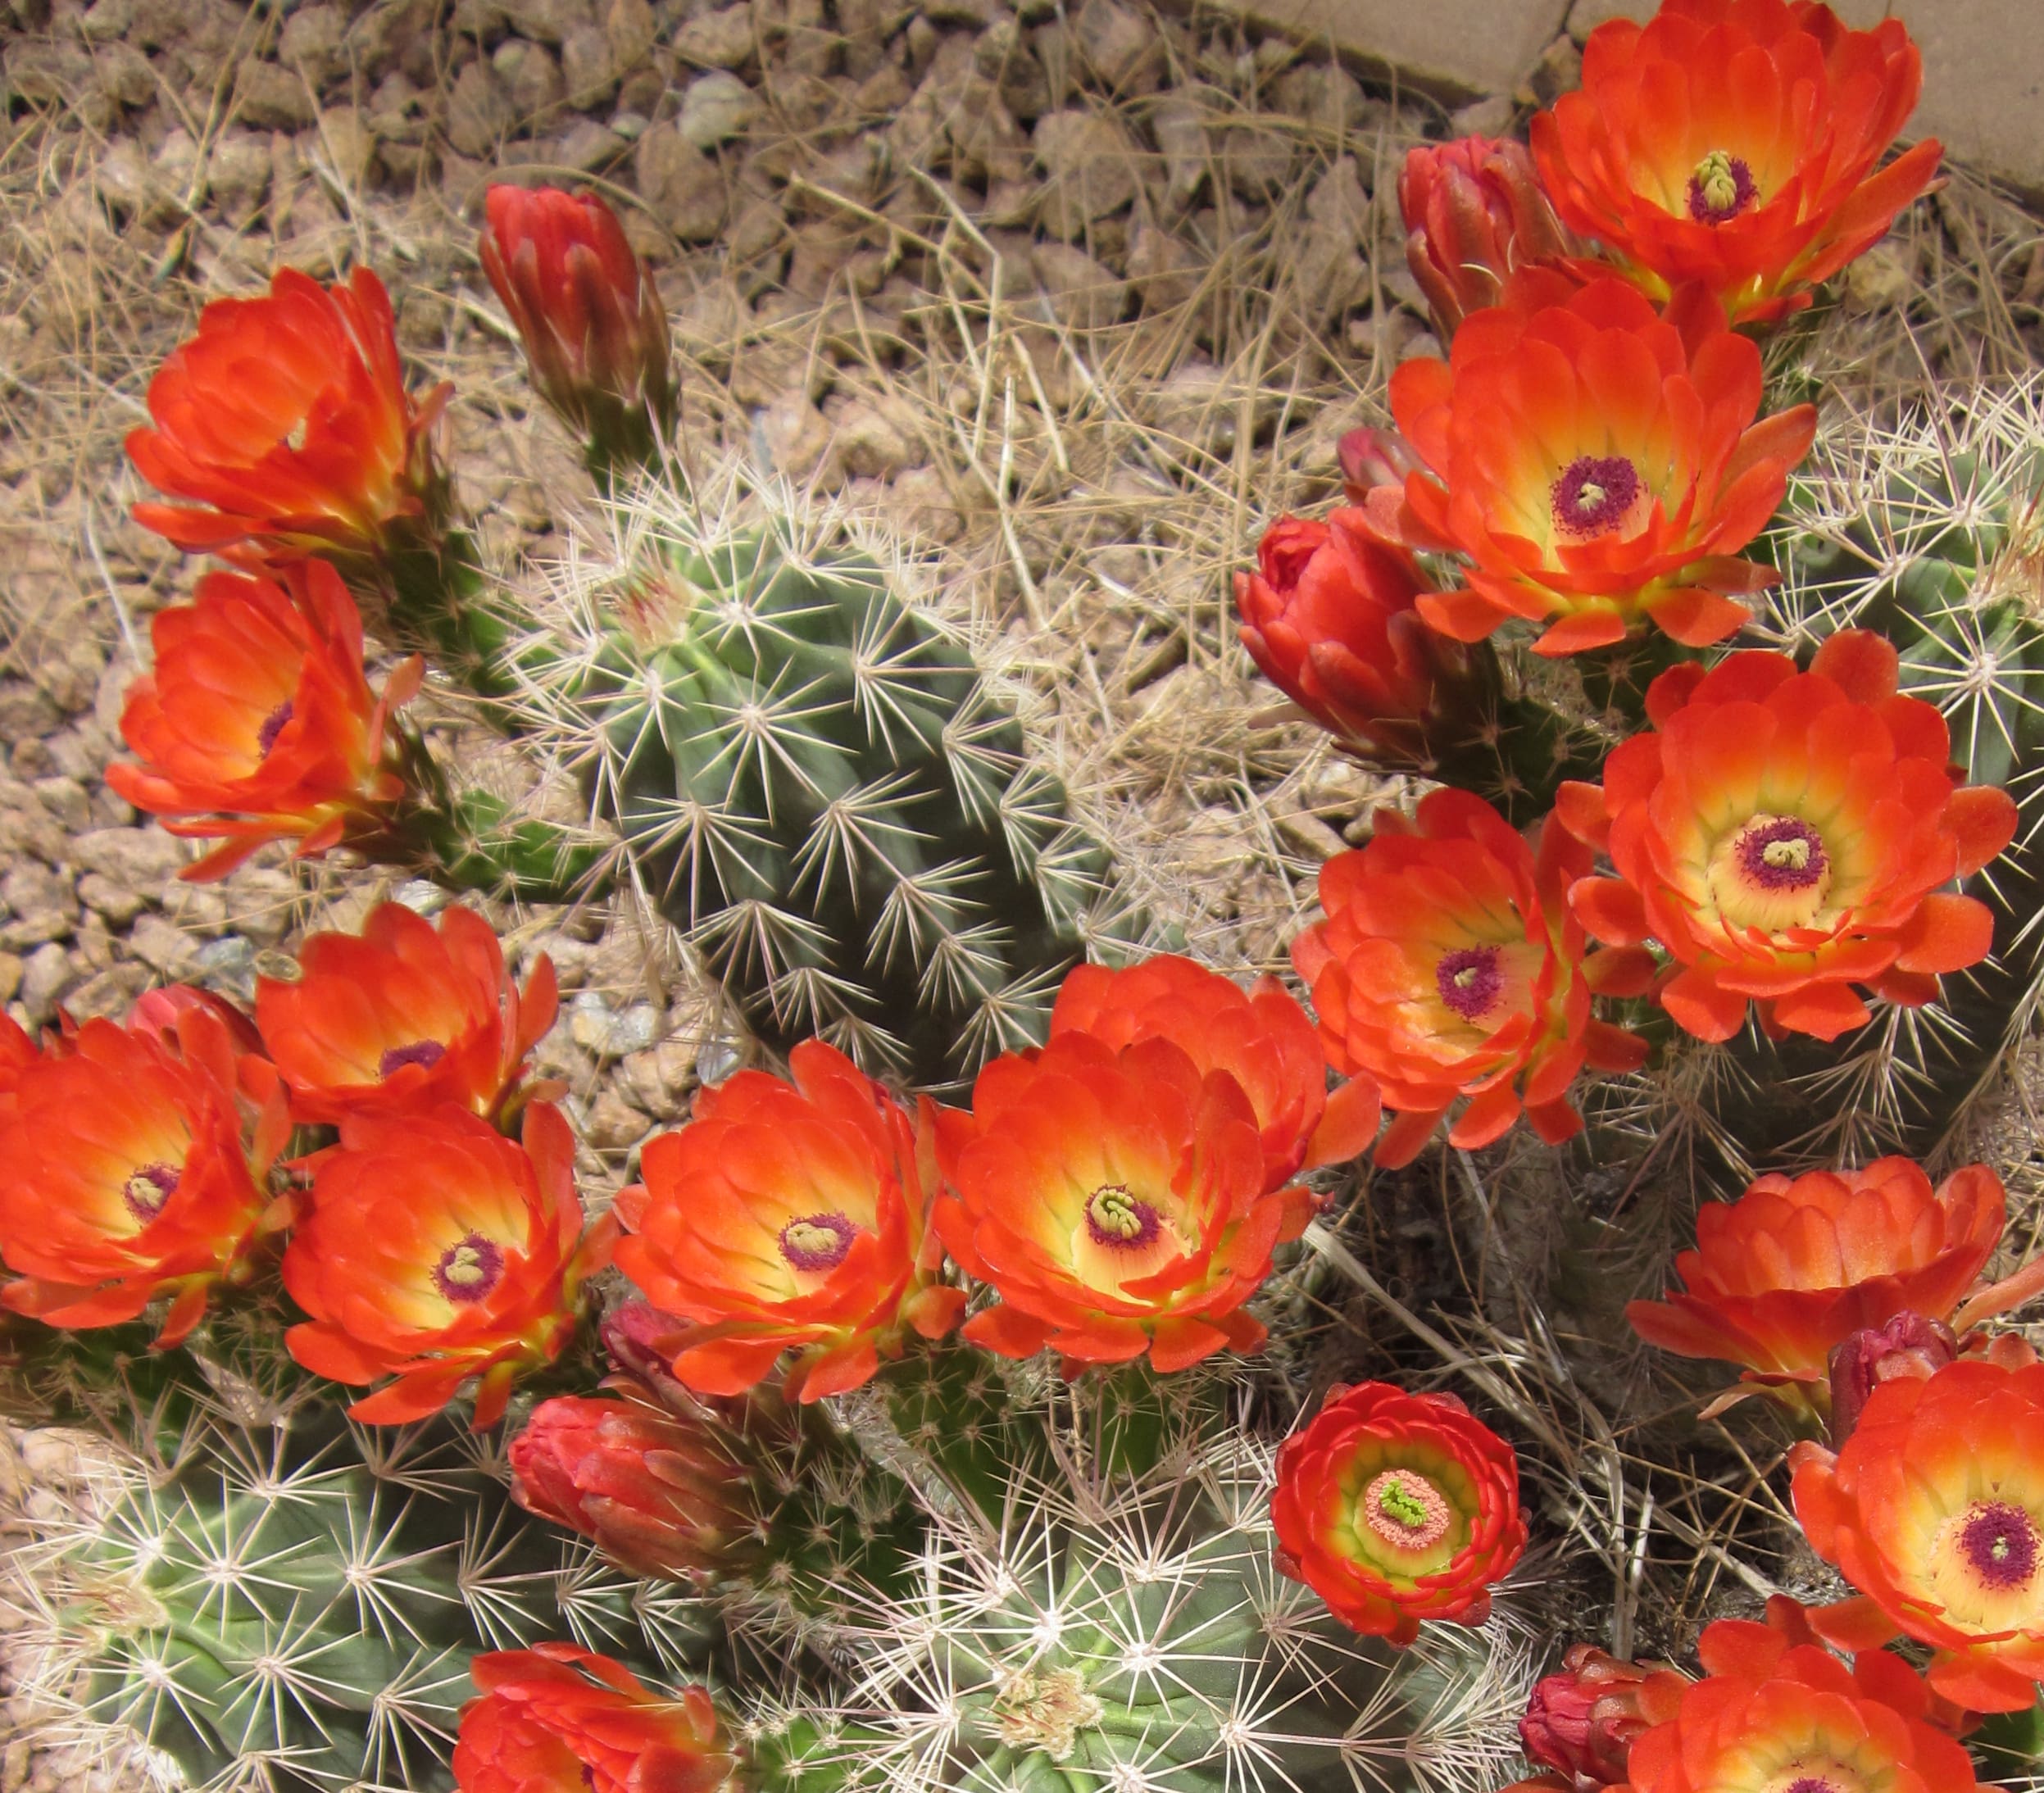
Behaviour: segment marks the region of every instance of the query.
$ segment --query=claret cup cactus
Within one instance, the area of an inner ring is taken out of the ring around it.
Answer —
[[[1289,984],[1200,964],[1051,751],[1047,701],[1002,674],[987,621],[920,595],[929,569],[845,515],[686,448],[659,288],[601,199],[544,189],[491,193],[479,261],[593,481],[584,542],[552,570],[486,565],[435,424],[452,395],[408,379],[375,273],[216,304],[157,376],[131,456],[162,496],[137,515],[179,547],[229,560],[153,620],[154,665],[129,695],[119,789],[208,851],[201,878],[265,850],[397,868],[452,896],[435,921],[393,901],[267,957],[251,1006],[196,988],[152,992],[126,1019],[0,1029],[0,1366],[10,1407],[75,1443],[76,1503],[19,1555],[39,1694],[68,1735],[139,1786],[316,1793],[1955,1793],[2034,1766],[2044,1596],[2039,1364],[2006,1320],[2044,1287],[2044,1264],[2002,1262],[2017,1179],[1979,1160],[2038,1009],[2039,389],[1942,395],[1860,426],[1768,376],[1767,341],[1933,179],[1934,143],[1882,162],[1915,100],[1919,57],[1899,21],[1855,31],[1812,0],[1675,0],[1591,34],[1583,82],[1516,142],[1421,145],[1398,183],[1413,266],[1447,346],[1392,377],[1390,429],[1351,433],[1332,515],[1274,520],[1234,593],[1254,665],[1398,797],[1301,892]],[[534,903],[628,899],[671,928],[751,1041],[603,1201],[536,1050],[559,1005],[543,956],[513,976],[475,893]],[[1726,1586],[1628,1660],[1641,1581],[1683,1501],[1656,1503],[1672,1400],[1603,1420],[1633,1338],[1725,1369],[1683,1461],[1733,1438],[1722,1484],[1773,1527],[1768,1563],[1824,1559],[1848,1582],[1793,1599],[1713,1538]],[[1491,1311],[1428,1315],[1372,1273],[1365,1226],[1419,1192],[1457,1228],[1465,1187],[1481,1198],[1483,1267],[1536,1232],[1593,1274],[1514,1291],[1540,1333],[1523,1351]],[[414,719],[433,705],[526,758],[535,799],[511,800]],[[1583,1457],[1516,1377],[1578,1400],[1613,1487],[1610,1527],[1585,1523]],[[1618,1575],[1617,1636],[1566,1640],[1608,1596],[1577,1585],[1567,1529]],[[1359,1351],[1320,1318],[1368,1300],[1424,1349]]]

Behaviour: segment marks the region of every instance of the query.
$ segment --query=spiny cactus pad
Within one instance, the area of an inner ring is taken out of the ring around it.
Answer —
[[[148,1741],[158,1785],[279,1793],[429,1793],[453,1785],[445,1763],[474,1653],[568,1633],[627,1656],[642,1654],[642,1635],[686,1650],[696,1636],[685,1614],[643,1611],[638,1589],[511,1505],[488,1446],[441,1422],[381,1430],[352,1427],[334,1408],[311,1404],[272,1426],[192,1420],[170,1466],[152,1474],[134,1459],[105,1455],[92,1480],[100,1511],[46,1527],[27,1578],[39,1603],[43,1693],[71,1706],[74,1741],[117,1754],[128,1727]]]
[[[633,882],[695,948],[761,1039],[780,1052],[811,1034],[832,1041],[873,1069],[925,1087],[962,1084],[991,1055],[1042,1040],[1058,980],[1071,965],[1142,940],[1148,924],[1118,886],[1112,855],[1074,816],[1067,788],[1033,751],[1013,700],[986,674],[970,642],[937,611],[910,602],[875,557],[784,512],[731,531],[702,528],[673,494],[647,490],[619,514],[626,526],[615,564],[569,572],[544,624],[553,645],[521,651],[526,721],[577,767],[594,818],[616,830]]]

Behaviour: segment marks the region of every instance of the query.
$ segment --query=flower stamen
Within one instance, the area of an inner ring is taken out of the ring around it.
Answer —
[[[175,1168],[163,1163],[154,1163],[136,1168],[125,1180],[122,1190],[123,1203],[137,1219],[146,1224],[157,1219],[180,1183],[180,1172]]]
[[[1452,1522],[1452,1510],[1438,1488],[1427,1478],[1408,1468],[1394,1468],[1380,1473],[1366,1486],[1360,1505],[1362,1519],[1374,1533],[1402,1550],[1420,1551],[1431,1548],[1446,1535]]]
[[[1751,207],[1758,194],[1748,163],[1724,150],[1712,150],[1699,161],[1688,181],[1686,197],[1692,219],[1714,225],[1728,221]]]
[[[430,1040],[423,1040],[388,1049],[381,1056],[379,1066],[379,1079],[388,1079],[401,1069],[408,1065],[417,1065],[430,1070],[445,1056],[447,1048],[442,1042]]]
[[[479,1232],[472,1232],[443,1253],[432,1273],[433,1282],[443,1297],[452,1302],[470,1304],[487,1297],[502,1277],[504,1261],[501,1247]]]
[[[836,1269],[848,1255],[858,1229],[841,1210],[795,1218],[784,1225],[779,1236],[779,1251],[791,1269],[815,1274]]]
[[[1156,1237],[1161,1224],[1156,1210],[1150,1204],[1136,1198],[1125,1186],[1116,1184],[1097,1188],[1087,1204],[1087,1224],[1092,1239],[1100,1245],[1127,1249],[1138,1249],[1149,1244]]]
[[[1505,981],[1501,965],[1501,950],[1494,946],[1456,949],[1442,956],[1436,968],[1436,987],[1442,1001],[1462,1019],[1474,1022],[1497,1007],[1503,994]]]
[[[1606,533],[1620,524],[1633,508],[1643,488],[1638,470],[1629,459],[1621,456],[1582,456],[1565,467],[1551,488],[1552,514],[1556,529],[1570,536],[1589,537]]]
[[[1965,1517],[1958,1536],[1958,1550],[1982,1584],[2003,1593],[2027,1585],[2035,1575],[2038,1564],[2040,1537],[2030,1516],[2020,1508],[2003,1500],[1977,1505]]]

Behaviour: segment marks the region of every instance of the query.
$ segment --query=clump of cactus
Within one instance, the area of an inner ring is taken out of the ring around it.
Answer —
[[[195,990],[154,993],[127,1022],[0,1033],[0,1232],[21,1400],[115,1441],[90,1512],[43,1541],[44,1681],[85,1734],[132,1733],[166,1786],[627,1792],[1489,1792],[1524,1752],[1557,1793],[1728,1793],[1733,1780],[1682,1778],[1735,1734],[1762,1753],[1735,1793],[1965,1785],[1961,1711],[1993,1712],[2005,1755],[2044,1664],[2044,1524],[2024,1444],[2044,1434],[2044,1366],[1995,1322],[2044,1284],[2035,1265],[1990,1281],[2008,1203],[1985,1164],[1934,1183],[1919,1164],[1966,1137],[2037,1014],[2037,479],[2031,392],[1851,437],[1769,380],[1760,347],[1932,177],[1934,145],[1873,171],[1913,98],[1915,52],[1899,25],[1851,34],[1821,14],[1674,0],[1651,27],[1600,27],[1585,89],[1535,121],[1531,148],[1477,139],[1415,150],[1401,184],[1411,261],[1451,353],[1397,370],[1392,431],[1344,443],[1348,506],[1274,525],[1235,595],[1256,663],[1356,759],[1433,785],[1325,865],[1292,963],[1313,1002],[1151,949],[1170,942],[970,620],[914,594],[906,560],[764,480],[705,474],[684,451],[658,293],[600,201],[494,189],[481,258],[547,402],[580,443],[609,538],[533,589],[483,563],[433,429],[446,393],[410,391],[374,275],[211,310],[161,374],[134,460],[175,503],[139,513],[175,543],[235,559],[156,622],[157,667],[130,696],[123,791],[214,849],[201,876],[281,841],[529,901],[629,893],[674,928],[762,1049],[641,1150],[613,1205],[584,1205],[570,1123],[529,1061],[558,1000],[543,958],[516,983],[480,915],[384,906],[270,966],[249,1010]],[[1579,1645],[1529,1695],[1538,1631],[1515,1575],[1535,1532],[1514,1446],[1448,1387],[1337,1381],[1309,1316],[1331,1264],[1551,1450],[1560,1433],[1374,1279],[1328,1210],[1334,1166],[1482,1152],[1522,1128],[1578,1165],[1687,1199],[1697,1133],[1745,1196],[1704,1219],[1668,1298],[1628,1310],[1640,1337],[1744,1370],[1711,1414],[1751,1396],[1797,1432],[1786,1501],[1866,1598],[1704,1628],[1701,1678]],[[1625,176],[1628,95],[1777,57],[1863,157],[1813,164],[1793,216],[1735,145],[1705,145],[1674,211]],[[545,801],[512,802],[404,715],[427,679],[529,760]],[[1838,1754],[1839,1711],[1879,1761]]]

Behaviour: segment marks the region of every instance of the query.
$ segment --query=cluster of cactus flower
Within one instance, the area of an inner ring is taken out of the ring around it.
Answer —
[[[1519,143],[1475,139],[1414,150],[1401,185],[1411,261],[1449,352],[1399,368],[1390,431],[1345,441],[1346,508],[1273,524],[1236,593],[1250,655],[1348,753],[1437,785],[1321,870],[1319,919],[1291,946],[1312,1004],[1172,954],[971,637],[859,547],[782,514],[706,528],[684,453],[660,297],[602,201],[547,189],[491,191],[479,260],[617,525],[615,565],[570,567],[542,601],[493,573],[461,524],[434,428],[450,394],[408,388],[381,283],[279,273],[267,297],[214,303],[157,376],[130,456],[170,500],[136,511],[175,545],[229,561],[153,620],[154,665],[129,694],[116,788],[211,851],[201,878],[277,842],[529,901],[632,892],[673,925],[774,1060],[706,1087],[604,1214],[584,1213],[570,1122],[530,1060],[557,1006],[543,957],[517,983],[479,912],[386,906],[270,965],[249,1010],[193,988],[151,993],[125,1023],[0,1031],[0,1301],[44,1330],[52,1396],[102,1422],[118,1407],[140,1479],[117,1510],[137,1549],[71,1548],[98,1702],[207,1786],[622,1793],[1470,1788],[1507,1768],[1511,1643],[1492,1599],[1529,1544],[1513,1447],[1450,1394],[1338,1384],[1273,1441],[1249,1418],[1278,1277],[1318,1220],[1315,1170],[1497,1142],[1524,1119],[1550,1146],[1580,1134],[1585,1070],[1627,1078],[1709,1048],[1821,1078],[1885,1015],[1953,1014],[1997,1047],[2037,1006],[2022,977],[1941,983],[2018,946],[2033,871],[2017,838],[2033,725],[1955,738],[1935,694],[1978,702],[1939,640],[1963,621],[2026,679],[2044,679],[2034,620],[1971,581],[1996,551],[1954,526],[1863,591],[1835,568],[1856,523],[1797,534],[1811,406],[1770,411],[1761,346],[1933,179],[1934,143],[1879,166],[1915,102],[1919,58],[1898,21],[1851,31],[1813,0],[1668,0],[1651,24],[1598,26],[1583,78]],[[1944,1182],[1896,1159],[1769,1177],[1702,1219],[1681,1291],[1633,1312],[1650,1341],[1725,1360],[1813,1432],[1793,1467],[1796,1512],[1860,1595],[1706,1628],[1701,1678],[1578,1647],[1536,1691],[1519,1733],[1547,1788],[1569,1793],[1942,1793],[1979,1784],[1961,1736],[2034,1702],[2044,1642],[2044,1364],[1980,1324],[2029,1296],[2044,1271],[1976,1287],[2007,1224],[2001,1182],[1978,1164]],[[570,828],[465,780],[402,713],[425,687],[579,783],[588,820]],[[456,1474],[415,1457],[451,1410],[510,1441]],[[1560,708],[1520,652],[1565,662],[1596,713]],[[1777,647],[1720,651],[1785,583]],[[457,1538],[414,1511],[453,1488],[475,1507]],[[90,1350],[146,1325],[153,1358]],[[1883,1646],[1900,1632],[1936,1652],[1924,1673]]]

